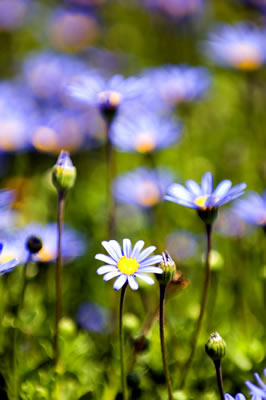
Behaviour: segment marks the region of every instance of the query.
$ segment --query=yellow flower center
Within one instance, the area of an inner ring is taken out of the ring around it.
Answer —
[[[132,275],[138,270],[139,266],[138,260],[137,262],[135,258],[127,258],[126,256],[122,256],[118,262],[117,267],[122,273],[128,275]]]
[[[155,146],[155,144],[151,134],[148,132],[144,132],[140,134],[139,135],[136,140],[136,148],[138,152],[143,153],[147,153],[153,150]]]
[[[194,203],[202,209],[205,210],[208,208],[209,209],[213,208],[213,206],[208,206],[207,208],[206,203],[207,199],[211,196],[207,194],[207,195],[197,197],[194,201]],[[214,199],[215,204],[216,203],[220,200],[218,197]]]
[[[14,254],[6,253],[8,254],[2,253],[0,257],[0,262],[2,263],[6,263],[14,259],[15,257],[15,255]]]
[[[98,99],[100,104],[105,104],[103,103],[109,102],[112,106],[116,107],[121,103],[122,97],[120,93],[115,91],[103,91],[98,94]]]
[[[138,201],[140,205],[145,206],[152,206],[156,204],[160,201],[160,193],[159,189],[154,183],[148,181],[144,182],[143,182],[138,191],[137,198]]]
[[[39,261],[44,262],[49,262],[55,258],[55,256],[47,247],[43,246],[42,249],[35,255],[37,256]]]
[[[259,53],[258,49],[255,48],[247,44],[238,44],[232,49],[231,60],[232,58],[232,63],[235,67],[240,69],[250,71],[255,70],[260,67],[260,66],[262,62],[261,56]]]

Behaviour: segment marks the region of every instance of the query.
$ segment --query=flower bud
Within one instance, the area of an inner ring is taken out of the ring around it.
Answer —
[[[156,275],[156,276],[160,284],[167,284],[171,282],[173,279],[176,272],[176,266],[169,253],[167,252],[169,251],[165,251],[165,254],[163,251],[162,256],[162,261],[159,266],[163,271],[163,273],[159,275],[160,274]]]
[[[215,361],[219,361],[225,356],[226,352],[226,344],[225,342],[217,332],[211,334],[205,346],[205,348],[206,352],[211,359],[215,362]]]
[[[72,188],[74,184],[76,177],[76,168],[74,167],[68,152],[62,150],[52,171],[52,181],[57,190],[61,192],[65,192]]]
[[[40,238],[36,236],[30,236],[27,240],[26,244],[26,248],[28,249],[30,253],[35,254],[39,252],[41,250],[42,246],[42,242]]]

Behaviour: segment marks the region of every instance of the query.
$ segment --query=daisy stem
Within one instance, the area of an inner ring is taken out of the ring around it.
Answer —
[[[127,392],[127,388],[126,377],[125,368],[124,347],[124,342],[123,321],[123,309],[124,303],[125,293],[127,286],[127,281],[123,286],[121,290],[120,304],[119,315],[119,326],[120,346],[120,353],[121,373],[121,380],[122,386],[123,400],[127,400],[128,399]]]
[[[107,169],[106,173],[107,197],[107,208],[108,212],[107,219],[107,235],[109,239],[114,237],[115,231],[115,202],[112,193],[112,185],[115,175],[115,168],[114,153],[112,143],[110,139],[110,132],[111,122],[107,122],[106,133],[106,165]]]
[[[191,352],[189,357],[184,367],[184,371],[181,383],[181,390],[185,385],[187,376],[189,371],[194,357],[198,339],[203,319],[206,307],[208,292],[209,287],[210,283],[210,277],[211,273],[210,268],[210,256],[212,244],[212,224],[206,223],[205,227],[206,227],[207,242],[206,253],[205,276],[203,287],[200,311],[195,330],[192,340],[191,348]]]
[[[64,208],[65,193],[59,190],[58,195],[58,199],[57,222],[57,230],[58,234],[57,238],[57,248],[56,271],[56,321],[55,326],[54,349],[54,357],[55,365],[57,364],[59,355],[59,323],[61,319],[62,315],[62,256],[61,251],[62,231]]]
[[[160,334],[161,350],[164,369],[166,382],[167,382],[169,400],[173,400],[173,392],[170,378],[167,360],[165,344],[164,325],[164,319],[165,299],[166,285],[164,284],[160,284],[160,315],[159,319],[160,325]]]
[[[214,363],[216,371],[217,380],[220,396],[221,400],[224,400],[225,398],[225,396],[223,384],[222,371],[221,364],[221,360],[216,360],[218,361],[214,361]]]

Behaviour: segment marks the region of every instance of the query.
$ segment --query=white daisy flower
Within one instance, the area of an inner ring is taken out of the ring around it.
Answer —
[[[145,273],[155,273],[162,274],[162,269],[153,265],[159,263],[163,260],[161,255],[149,256],[156,248],[155,246],[151,246],[142,251],[145,242],[139,239],[132,250],[132,245],[130,239],[123,239],[123,249],[116,240],[104,241],[101,243],[110,256],[102,254],[98,254],[94,257],[106,264],[97,269],[97,275],[104,275],[103,280],[107,281],[117,277],[113,286],[115,290],[119,290],[127,281],[132,290],[137,290],[139,286],[136,277],[146,282],[151,285],[154,284],[154,280],[149,276],[145,275]]]

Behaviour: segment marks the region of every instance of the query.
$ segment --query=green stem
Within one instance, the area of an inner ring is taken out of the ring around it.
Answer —
[[[124,348],[124,342],[123,321],[123,309],[124,303],[125,293],[127,286],[127,281],[123,286],[121,290],[120,304],[119,315],[119,326],[120,346],[120,353],[121,373],[121,382],[122,386],[123,400],[127,400],[128,398],[127,393],[127,389],[126,376],[125,369]]]
[[[164,315],[165,297],[166,285],[164,284],[160,284],[160,315],[159,319],[160,323],[160,334],[161,350],[163,363],[165,374],[165,378],[167,383],[169,400],[173,400],[173,392],[170,378],[167,360],[165,344],[164,325]]]
[[[212,224],[206,224],[207,245],[206,250],[205,276],[203,287],[201,303],[200,312],[197,322],[196,327],[193,338],[192,337],[191,351],[190,355],[184,367],[184,371],[181,383],[181,388],[184,388],[186,381],[187,376],[189,371],[194,357],[198,339],[203,319],[205,312],[210,281],[211,272],[210,269],[210,254],[212,245],[211,242]]]
[[[222,372],[221,365],[221,360],[216,360],[218,361],[214,361],[214,363],[216,371],[217,381],[221,400],[225,400],[225,396],[223,384]]]
[[[114,238],[115,230],[115,201],[112,192],[112,186],[115,175],[115,164],[114,153],[112,143],[110,139],[110,131],[111,123],[107,122],[106,133],[106,165],[107,171],[106,175],[107,183],[106,181],[107,189],[107,208],[108,212],[107,219],[107,235],[110,240],[113,236]]]
[[[54,349],[54,359],[56,365],[59,357],[59,323],[61,319],[62,315],[62,256],[61,251],[62,235],[62,231],[64,208],[64,204],[65,196],[64,192],[59,192],[58,195],[57,226],[58,235],[57,248],[56,271],[56,321],[55,326]]]

